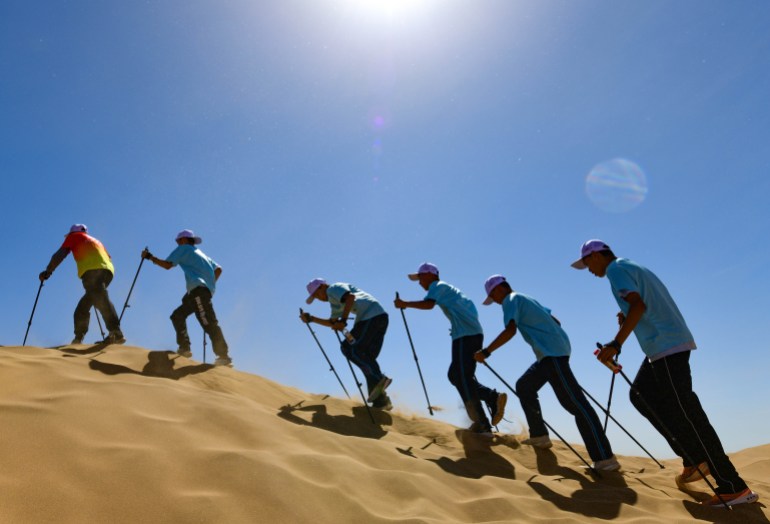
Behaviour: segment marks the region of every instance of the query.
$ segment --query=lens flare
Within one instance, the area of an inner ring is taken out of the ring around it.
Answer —
[[[602,210],[615,213],[627,212],[639,206],[645,199],[648,192],[646,177],[642,169],[635,163],[629,160],[621,158],[617,158],[595,165],[586,178],[586,192],[592,203]]]

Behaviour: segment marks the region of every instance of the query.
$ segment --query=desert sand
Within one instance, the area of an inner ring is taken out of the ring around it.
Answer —
[[[127,346],[76,346],[57,349],[3,347],[0,354],[0,523],[213,523],[542,522],[718,522],[745,523],[770,521],[770,444],[731,454],[735,464],[761,501],[730,510],[701,507],[696,501],[709,491],[704,482],[693,483],[694,493],[681,492],[673,482],[680,463],[664,460],[665,470],[646,457],[619,456],[623,469],[594,479],[562,442],[550,450],[536,452],[511,436],[487,440],[468,436],[449,424],[403,411],[375,412],[375,425],[360,402],[300,391],[236,369],[216,368],[169,353]],[[584,447],[574,447],[586,457]]]

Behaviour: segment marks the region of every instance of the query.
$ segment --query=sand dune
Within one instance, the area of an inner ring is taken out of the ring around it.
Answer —
[[[770,499],[770,444],[733,454],[735,464],[761,499],[759,503],[727,510],[700,507],[695,500],[707,490],[705,484],[693,484],[704,492],[689,495],[678,490],[673,481],[678,461],[666,461],[663,471],[648,458],[620,457],[624,470],[595,479],[586,474],[579,460],[562,444],[538,453],[509,436],[490,442],[466,437],[452,425],[397,412],[376,412],[377,424],[372,424],[365,409],[356,402],[305,392],[232,369],[214,368],[168,353],[125,346],[102,349],[78,346],[58,349],[0,347],[0,523],[97,523],[416,522],[591,522],[603,519],[624,522],[769,522],[770,512],[762,502]]]

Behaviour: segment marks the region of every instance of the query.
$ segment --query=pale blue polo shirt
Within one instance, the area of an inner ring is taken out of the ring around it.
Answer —
[[[528,344],[532,347],[538,362],[547,357],[556,357],[569,356],[571,352],[571,345],[566,333],[551,315],[551,310],[543,306],[533,298],[517,292],[512,292],[503,300],[502,305],[504,316],[504,325],[507,327],[511,321],[515,322],[517,329]]]
[[[630,260],[619,258],[608,264],[606,275],[611,285],[612,292],[622,312],[627,314],[631,305],[623,298],[633,292],[638,293],[645,305],[646,309],[634,331],[640,346],[651,362],[652,361],[680,352],[696,349],[694,339],[679,309],[665,286],[654,273]]]
[[[331,285],[327,289],[327,293],[331,309],[331,314],[332,318],[337,318],[342,315],[344,308],[343,298],[347,293],[352,293],[354,297],[354,304],[351,310],[355,315],[355,323],[370,319],[386,312],[373,296],[348,283],[336,283]]]
[[[216,287],[215,269],[220,267],[217,263],[206,255],[199,249],[192,245],[188,244],[182,244],[177,247],[165,260],[175,266],[179,265],[184,272],[186,283],[186,288],[188,293],[197,287],[205,286],[214,294]]]
[[[437,280],[430,284],[425,300],[434,301],[441,309],[450,322],[451,326],[450,334],[453,341],[466,336],[484,334],[478,318],[478,312],[473,302],[464,295],[460,290],[445,282]]]

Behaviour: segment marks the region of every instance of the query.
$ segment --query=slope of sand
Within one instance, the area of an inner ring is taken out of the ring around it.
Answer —
[[[406,522],[592,522],[598,520],[625,522],[768,522],[769,511],[762,500],[770,500],[770,444],[734,454],[737,467],[762,498],[759,503],[729,511],[699,507],[694,498],[678,490],[673,481],[678,463],[669,460],[664,471],[647,458],[620,457],[624,471],[595,480],[586,474],[579,460],[562,444],[537,454],[511,437],[490,442],[458,435],[455,427],[437,421],[393,412],[376,414],[377,424],[372,424],[364,408],[355,402],[302,392],[238,370],[211,367],[167,353],[125,346],[103,349],[79,346],[59,349],[0,348],[0,523],[107,523]]]

